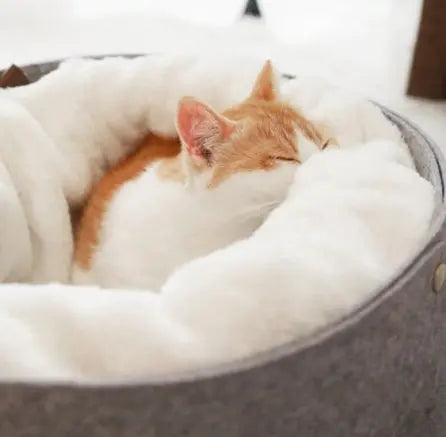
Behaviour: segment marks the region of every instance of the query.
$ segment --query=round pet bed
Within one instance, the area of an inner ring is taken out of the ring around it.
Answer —
[[[391,436],[400,437],[443,436],[446,428],[446,300],[444,283],[446,278],[444,177],[446,165],[436,146],[413,124],[386,108],[382,108],[383,113],[397,126],[409,146],[419,173],[434,185],[437,195],[437,203],[428,238],[416,257],[384,288],[368,302],[351,314],[309,339],[296,341],[238,362],[178,377],[156,379],[111,386],[60,384],[0,383],[0,436],[153,436],[230,437],[290,436],[315,437]],[[33,81],[57,67],[57,62],[25,67],[26,74]]]

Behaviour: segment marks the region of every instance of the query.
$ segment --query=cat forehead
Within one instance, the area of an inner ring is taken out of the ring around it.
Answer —
[[[299,119],[299,114],[290,106],[282,102],[254,100],[249,100],[224,111],[223,115],[235,121],[240,121],[245,119],[249,119],[252,121],[264,122],[269,120],[280,124],[287,125],[292,124]]]
[[[261,147],[263,141],[268,140],[264,145],[274,149],[291,148],[295,148],[296,137],[295,133],[299,126],[299,114],[292,108],[282,103],[274,102],[261,102],[256,101],[241,104],[230,109],[223,115],[235,121],[242,121],[244,128],[241,135],[242,139],[256,143]]]
[[[322,134],[316,125],[306,118],[296,109],[282,101],[264,101],[250,99],[228,110],[227,117],[239,121],[247,120],[246,124],[248,127],[245,131],[245,137],[252,139],[255,138],[260,143],[265,140],[264,146],[275,153],[284,151],[288,153],[293,151],[307,155],[314,151],[314,148],[322,145]]]

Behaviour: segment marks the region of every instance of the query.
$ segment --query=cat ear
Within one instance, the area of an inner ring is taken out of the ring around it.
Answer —
[[[249,97],[262,100],[270,101],[274,100],[277,96],[275,75],[271,61],[267,60],[263,66],[260,72],[257,77],[253,88]]]
[[[191,97],[185,97],[180,100],[177,115],[177,130],[182,142],[190,154],[194,157],[202,158],[209,162],[211,160],[213,148],[231,135],[235,128],[235,123],[218,113],[205,103]]]

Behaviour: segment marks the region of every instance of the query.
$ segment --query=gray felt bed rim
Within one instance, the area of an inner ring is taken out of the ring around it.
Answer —
[[[438,148],[414,124],[382,106],[383,112],[400,130],[411,150],[419,173],[433,184],[436,190],[436,207],[429,234],[414,257],[370,299],[340,320],[305,339],[288,343],[247,359],[165,378],[115,381],[111,384],[82,385],[74,382],[59,384],[49,381],[38,384],[8,381],[0,382],[0,437],[23,437],[254,437],[444,437],[446,428],[446,286],[433,293],[432,279],[438,266],[446,261],[446,236],[444,186],[445,162]],[[57,67],[58,61],[27,66],[23,69],[33,82]]]

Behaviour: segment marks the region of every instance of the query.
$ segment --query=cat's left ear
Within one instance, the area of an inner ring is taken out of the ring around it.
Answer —
[[[202,159],[210,163],[214,149],[220,144],[231,136],[235,129],[236,123],[221,115],[208,105],[192,97],[185,97],[180,100],[177,115],[177,130],[182,142],[191,156],[195,158]]]
[[[263,66],[260,72],[257,77],[253,88],[249,97],[253,98],[267,101],[271,101],[276,99],[277,95],[277,86],[276,79],[273,67],[271,61],[267,60]]]

